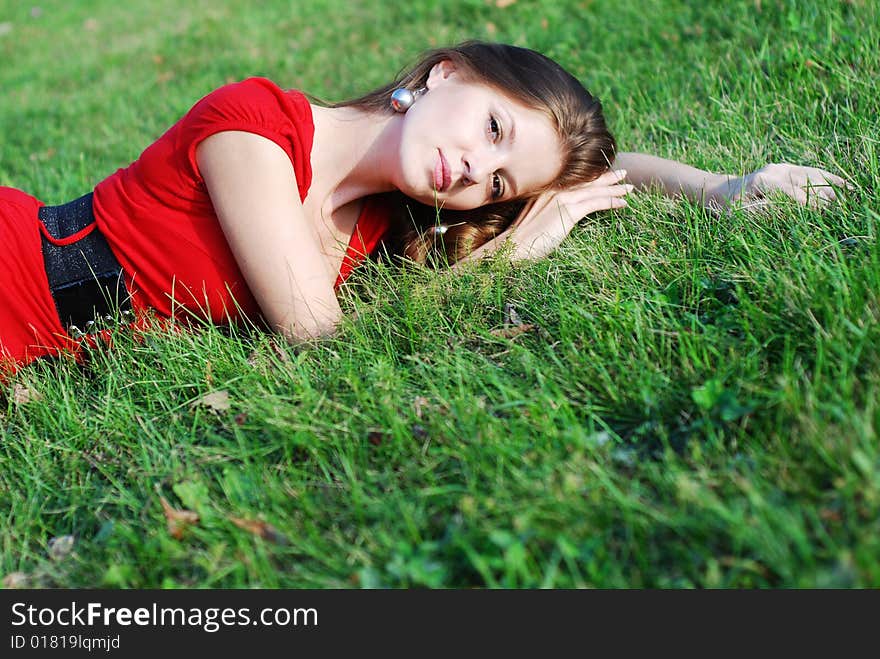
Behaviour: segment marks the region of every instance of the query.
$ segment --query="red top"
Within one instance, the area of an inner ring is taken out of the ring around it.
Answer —
[[[196,147],[204,139],[220,131],[244,131],[264,136],[279,145],[290,158],[296,177],[300,199],[305,200],[311,183],[310,156],[314,133],[312,113],[307,99],[298,91],[284,91],[266,78],[253,78],[224,86],[207,95],[127,168],[119,170],[96,187],[94,197],[95,219],[123,268],[135,311],[149,306],[162,315],[185,318],[190,312],[219,324],[236,320],[242,312],[256,322],[260,310],[247,285],[222,232],[196,161]],[[360,260],[372,251],[387,226],[387,216],[372,203],[365,204],[336,282],[337,288]]]
[[[100,183],[94,191],[94,211],[97,224],[123,268],[135,313],[152,307],[160,316],[187,319],[192,315],[225,324],[243,317],[262,323],[258,305],[249,290],[221,229],[195,159],[196,145],[216,132],[231,130],[251,132],[272,140],[288,154],[295,172],[300,199],[304,201],[311,183],[310,156],[314,133],[313,115],[306,99],[299,91],[285,91],[264,78],[251,78],[238,83],[226,85],[207,95],[128,167],[119,170]],[[0,373],[11,361],[23,364],[38,356],[76,348],[77,343],[62,329],[49,290],[40,247],[40,233],[45,231],[37,217],[41,201],[12,188],[0,188],[0,244],[4,245],[4,257],[0,262]],[[335,285],[339,287],[356,265],[374,249],[390,223],[383,204],[368,199],[359,217]]]

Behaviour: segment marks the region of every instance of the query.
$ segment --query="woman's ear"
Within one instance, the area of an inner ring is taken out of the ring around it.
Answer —
[[[439,84],[450,78],[456,72],[456,65],[450,60],[446,59],[439,62],[432,67],[426,82],[426,87],[430,90],[434,88]]]

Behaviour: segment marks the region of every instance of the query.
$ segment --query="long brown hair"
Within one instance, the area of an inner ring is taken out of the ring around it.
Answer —
[[[580,82],[554,61],[533,50],[504,44],[468,41],[455,46],[436,49],[425,53],[417,64],[393,81],[358,98],[335,104],[330,107],[354,107],[376,113],[394,113],[389,102],[392,91],[401,87],[414,90],[424,87],[433,65],[449,59],[466,79],[485,84],[527,107],[547,113],[557,131],[563,148],[561,173],[549,188],[560,189],[576,183],[594,180],[610,167],[616,148],[615,140],[607,128],[600,102],[586,90]],[[464,211],[452,211],[422,204],[395,192],[388,196],[393,209],[391,229],[383,241],[385,253],[399,254],[420,263],[455,262],[505,230],[524,208],[529,199],[518,199]],[[441,223],[447,227],[443,234],[432,230]],[[442,258],[429,259],[432,254]]]

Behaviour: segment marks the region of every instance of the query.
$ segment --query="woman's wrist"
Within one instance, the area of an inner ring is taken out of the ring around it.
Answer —
[[[714,174],[711,179],[707,180],[704,190],[703,202],[706,207],[726,206],[732,201],[740,197],[743,190],[743,181],[742,177],[728,174]]]
[[[737,177],[725,174],[718,174],[702,170],[683,163],[647,154],[637,153],[620,153],[614,163],[613,169],[627,169],[627,181],[636,185],[637,189],[644,190],[659,187],[663,194],[670,197],[683,197],[708,207],[726,204],[735,194]]]

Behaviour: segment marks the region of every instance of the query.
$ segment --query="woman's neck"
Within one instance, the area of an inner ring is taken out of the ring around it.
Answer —
[[[379,115],[351,107],[327,108],[313,105],[312,110],[315,128],[315,134],[311,157],[313,176],[313,189],[326,191],[326,199],[317,200],[324,213],[330,213],[358,199],[394,189],[390,175],[394,166],[401,121],[394,115]]]

